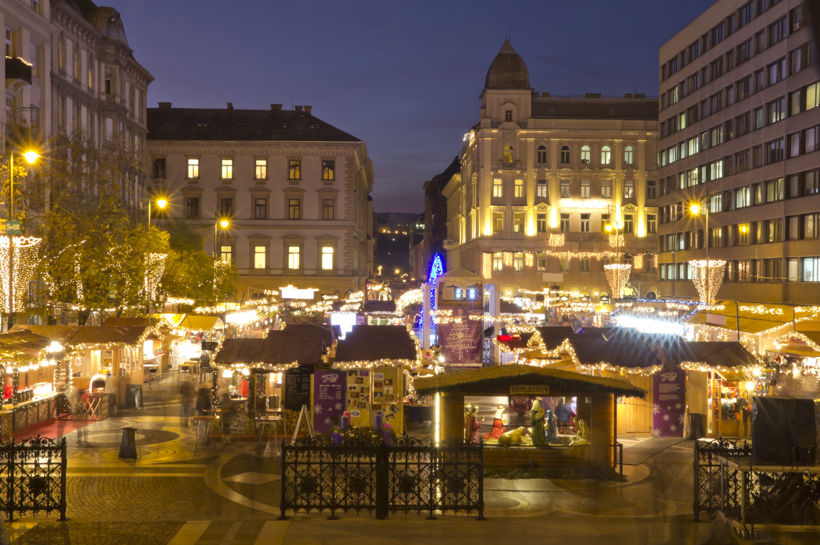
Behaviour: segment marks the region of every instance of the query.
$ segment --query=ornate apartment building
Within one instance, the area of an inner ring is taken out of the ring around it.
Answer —
[[[808,25],[808,8],[801,0],[719,0],[660,48],[660,116],[659,167],[660,246],[659,269],[663,294],[698,298],[690,278],[694,272],[688,261],[709,259],[724,262],[723,284],[716,298],[766,302],[820,303],[820,108],[820,77],[817,67],[817,48]],[[688,209],[692,202],[700,203],[709,216],[707,239],[705,214],[693,216]]]
[[[313,116],[311,106],[296,106],[294,110],[283,110],[281,104],[273,104],[269,110],[235,110],[230,102],[225,109],[174,108],[170,103],[162,103],[148,110],[148,147],[152,161],[151,182],[153,191],[171,196],[170,218],[182,218],[200,230],[206,242],[205,249],[234,264],[240,273],[238,288],[244,296],[289,285],[343,295],[345,291],[363,289],[365,279],[373,273],[373,218],[372,203],[373,173],[365,142]],[[217,222],[224,218],[230,222],[224,230]]]
[[[582,97],[554,97],[531,89],[527,65],[506,40],[487,73],[481,97],[480,121],[464,136],[460,173],[453,175],[443,191],[447,201],[447,246],[448,268],[459,267],[479,274],[509,294],[523,289],[538,291],[557,285],[563,290],[601,296],[612,294],[603,269],[604,263],[632,263],[632,275],[622,295],[642,295],[657,291],[655,266],[657,216],[656,201],[656,160],[657,100],[638,95],[607,99],[593,93]]]

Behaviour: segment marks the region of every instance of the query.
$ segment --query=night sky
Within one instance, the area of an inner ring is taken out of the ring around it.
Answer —
[[[155,107],[158,101],[170,101],[178,107],[223,107],[231,101],[235,108],[268,109],[270,104],[312,105],[314,115],[366,141],[375,172],[374,204],[377,211],[421,212],[423,208],[422,183],[444,169],[460,151],[463,133],[478,120],[479,97],[488,67],[509,32],[513,45],[529,66],[531,85],[538,91],[561,95],[582,95],[590,91],[616,96],[635,92],[657,96],[658,48],[714,2],[707,0],[536,1],[473,0],[283,1],[259,0],[98,0],[98,5],[111,5],[120,11],[134,56],[156,77],[149,88],[148,107]]]

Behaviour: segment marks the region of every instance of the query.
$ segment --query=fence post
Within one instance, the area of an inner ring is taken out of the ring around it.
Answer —
[[[66,438],[63,437],[60,444],[61,450],[61,480],[60,503],[60,521],[66,521],[67,502],[66,498],[67,494],[67,447]]]
[[[280,469],[280,485],[281,483],[280,492],[280,513],[279,520],[287,520],[286,512],[287,508],[286,493],[287,484],[286,471],[286,462],[287,448],[286,441],[282,439],[281,444]]]
[[[14,499],[15,477],[15,460],[16,448],[15,450],[16,443],[12,436],[12,438],[8,445],[8,491],[6,507],[8,521],[14,521]]]
[[[480,441],[477,445],[472,448],[478,448],[478,481],[479,479],[478,486],[479,501],[478,512],[478,520],[485,520],[484,513],[484,494],[483,471],[484,464],[483,451],[483,443]]]
[[[435,520],[435,504],[437,480],[438,476],[440,448],[432,444],[428,447],[430,467],[428,472],[429,480],[429,487],[428,485],[429,496],[427,500],[429,511],[427,519],[430,520]]]
[[[376,518],[381,520],[388,519],[388,466],[387,445],[383,443],[376,447]]]
[[[694,447],[693,476],[694,487],[693,494],[693,513],[695,522],[699,522],[699,454],[699,440],[695,438]]]

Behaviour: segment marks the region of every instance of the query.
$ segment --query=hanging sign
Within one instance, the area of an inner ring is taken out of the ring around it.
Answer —
[[[549,385],[510,385],[510,396],[548,395],[549,393]]]

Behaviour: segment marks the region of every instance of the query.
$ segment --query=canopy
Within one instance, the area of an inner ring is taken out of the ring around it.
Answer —
[[[193,331],[207,331],[213,329],[220,329],[224,328],[224,322],[219,316],[199,315],[186,315],[179,323],[177,327]]]

